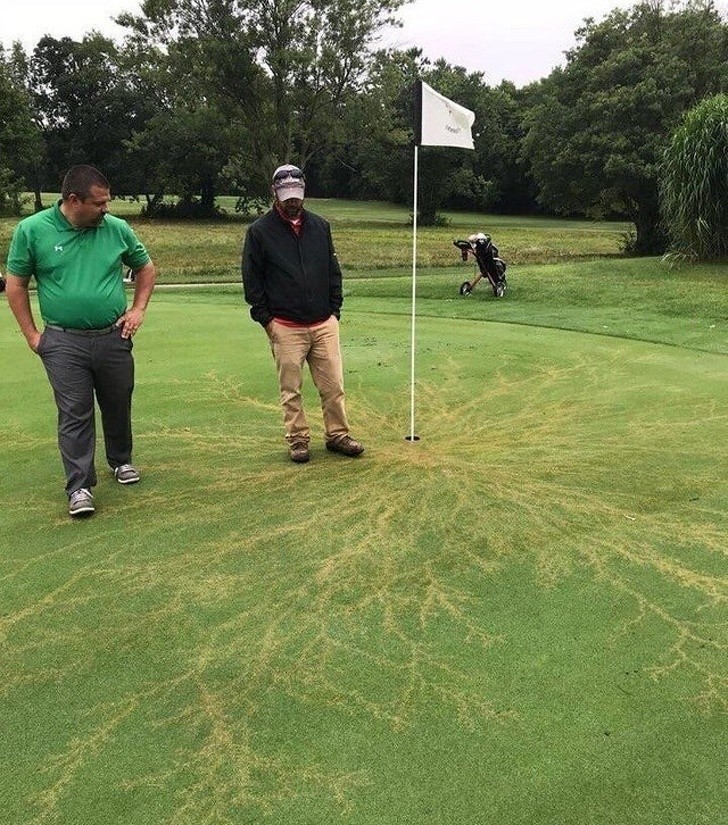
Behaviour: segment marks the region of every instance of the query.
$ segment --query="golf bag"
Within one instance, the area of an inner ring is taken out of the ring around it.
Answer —
[[[489,281],[495,297],[500,298],[504,296],[507,288],[506,271],[506,264],[499,256],[498,248],[492,243],[491,235],[480,232],[469,236],[467,240],[454,240],[454,245],[460,249],[463,261],[467,261],[470,254],[474,257],[477,263],[479,272],[472,281],[465,281],[460,287],[460,295],[465,296],[471,295],[478,282],[484,277]]]

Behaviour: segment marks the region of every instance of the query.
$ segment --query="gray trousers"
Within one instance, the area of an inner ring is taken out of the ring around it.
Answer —
[[[107,462],[113,468],[130,462],[132,451],[131,405],[134,382],[134,365],[131,339],[121,339],[120,328],[97,334],[45,327],[38,350],[54,393],[58,414],[58,443],[66,477],[66,491],[69,495],[80,488],[92,488],[97,482],[95,463],[96,434],[94,396],[100,409]]]

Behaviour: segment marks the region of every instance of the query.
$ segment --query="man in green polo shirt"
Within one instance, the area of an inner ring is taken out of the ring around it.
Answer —
[[[30,348],[41,358],[51,384],[58,410],[58,442],[65,473],[70,515],[89,515],[95,511],[91,489],[96,485],[94,396],[101,412],[107,461],[118,483],[131,484],[140,481],[139,471],[131,464],[132,445],[131,404],[134,383],[133,338],[143,321],[156,279],[156,269],[146,250],[127,223],[108,214],[110,190],[108,181],[94,166],[73,166],[64,177],[60,201],[53,207],[21,220],[14,231],[7,260],[6,285],[8,303]],[[40,313],[45,325],[41,333],[36,326],[29,296],[30,277],[35,277]],[[128,309],[121,268],[128,267],[136,274],[133,305]]]

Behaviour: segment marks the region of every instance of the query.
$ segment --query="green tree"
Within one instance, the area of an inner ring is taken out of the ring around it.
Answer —
[[[529,161],[539,188],[539,202],[558,213],[595,216],[622,215],[635,222],[634,252],[651,255],[665,250],[666,235],[660,219],[659,196],[660,163],[670,133],[683,112],[707,95],[722,91],[728,84],[725,68],[728,57],[728,32],[712,2],[696,2],[665,12],[662,2],[644,2],[627,11],[615,10],[600,23],[588,19],[577,33],[578,46],[568,54],[566,68],[556,70],[532,91],[534,103],[526,118],[527,132],[524,142],[524,157]]]
[[[468,73],[464,67],[449,65],[444,59],[439,59],[431,66],[424,66],[420,73],[420,78],[441,94],[474,112],[476,124],[473,128],[475,151],[455,148],[422,147],[419,153],[419,220],[424,226],[441,222],[440,210],[444,205],[455,202],[458,206],[475,201],[484,211],[491,205],[493,188],[491,180],[476,171],[474,164],[486,138],[479,130],[483,122],[483,112],[487,107],[482,72]]]
[[[503,81],[498,87],[483,89],[483,98],[476,115],[475,130],[477,134],[474,167],[479,176],[491,184],[490,207],[492,211],[504,214],[521,214],[537,212],[536,188],[527,163],[523,160],[521,149],[525,133],[523,124],[529,103],[529,91],[517,89],[511,82]],[[476,208],[476,203],[469,203],[467,208]]]
[[[247,140],[229,166],[236,181],[244,181],[260,195],[267,191],[270,166],[291,159],[303,166],[324,149],[330,148],[341,138],[342,110],[362,88],[371,50],[380,27],[392,20],[392,14],[405,0],[188,0],[147,1],[142,4],[142,16],[123,15],[120,19],[138,41],[153,49],[162,45],[176,77],[185,77],[185,102],[193,103],[202,92],[206,103],[224,113],[231,126]]]
[[[15,56],[6,57],[4,50],[0,46],[0,214],[18,214],[22,206],[22,193],[26,190],[27,180],[35,163],[39,162],[42,151],[41,140],[33,121],[32,114],[27,94],[21,83],[17,81]]]
[[[412,88],[422,63],[421,51],[414,49],[406,52],[394,51],[379,51],[372,56],[366,84],[361,94],[351,96],[340,110],[340,124],[337,139],[329,151],[317,154],[310,162],[311,178],[320,194],[332,197],[349,197],[359,199],[379,199],[397,203],[412,203],[412,167],[413,113]]]
[[[92,32],[79,42],[68,38],[43,37],[34,50],[29,62],[28,83],[37,120],[41,125],[47,156],[47,166],[43,183],[52,191],[56,192],[66,168],[77,163],[90,163],[102,169],[112,182],[115,192],[128,192],[128,167],[125,143],[156,111],[155,101],[137,87],[124,66],[118,47],[113,41]]]
[[[179,196],[180,201],[173,214],[183,217],[212,217],[218,214],[215,199],[221,174],[236,143],[234,132],[220,110],[201,104],[194,108],[164,111],[155,116],[127,142],[130,162],[139,175],[137,192],[145,195],[147,202],[145,212],[150,215],[161,212],[164,195],[172,193]]]
[[[670,235],[674,252],[682,256],[703,260],[719,259],[728,256],[728,95],[722,94],[704,100],[688,113],[672,137],[665,154],[664,173],[662,181],[662,206],[665,223]]]
[[[442,59],[433,64],[423,57],[420,48],[403,51],[379,51],[372,60],[364,93],[347,102],[341,113],[343,138],[330,152],[313,160],[314,175],[325,195],[387,200],[411,205],[413,197],[413,88],[416,79],[421,78],[448,96],[472,108],[476,115],[474,134],[475,152],[425,147],[420,153],[420,221],[439,222],[441,208],[508,211],[535,211],[533,185],[520,158],[523,114],[527,99],[508,82],[493,89],[484,84],[481,73],[469,74],[461,67],[452,67]]]
[[[420,69],[420,77],[440,93],[472,110],[475,115],[473,130],[474,151],[424,146],[420,153],[420,183],[421,219],[424,224],[440,222],[439,211],[443,208],[468,209],[479,211],[531,211],[534,205],[531,193],[531,184],[520,158],[520,148],[522,136],[523,98],[510,83],[493,88],[484,83],[482,72],[468,73],[463,67],[450,65],[441,59]]]
[[[366,92],[349,103],[341,120],[346,139],[321,165],[324,169],[323,178],[332,189],[329,193],[411,204],[413,200],[414,85],[419,77],[448,97],[474,110],[477,122],[493,104],[480,73],[468,74],[464,68],[451,66],[442,59],[432,64],[422,56],[421,50],[414,48],[405,52],[383,51],[375,55],[370,68]],[[490,177],[481,174],[478,165],[478,148],[489,158],[494,145],[493,134],[479,134],[476,127],[476,152],[451,148],[423,147],[419,154],[418,221],[424,225],[441,222],[440,210],[445,206],[485,209],[493,203],[493,194],[497,188]]]

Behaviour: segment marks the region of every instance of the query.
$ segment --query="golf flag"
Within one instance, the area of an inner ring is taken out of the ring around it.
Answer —
[[[423,146],[444,146],[474,149],[472,129],[475,118],[474,112],[448,99],[418,79],[415,91],[415,144]]]
[[[414,135],[414,187],[412,250],[412,300],[411,345],[410,418],[410,432],[405,438],[411,442],[419,441],[419,437],[415,432],[415,388],[416,310],[417,238],[418,196],[419,186],[419,146],[435,146],[463,148],[473,150],[472,126],[475,120],[475,113],[445,97],[422,81],[417,80],[414,91],[415,110]]]

